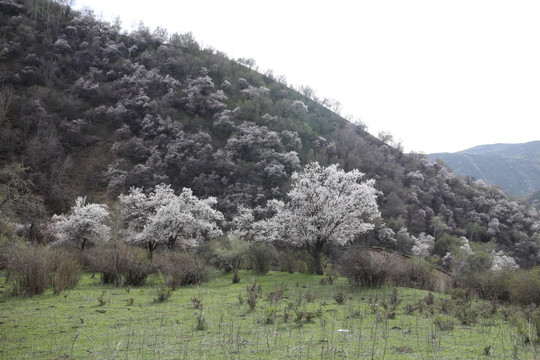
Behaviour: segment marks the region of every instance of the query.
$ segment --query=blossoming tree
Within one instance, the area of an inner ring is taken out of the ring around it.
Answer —
[[[86,204],[86,197],[78,197],[75,204],[71,209],[71,213],[67,215],[54,215],[52,219],[54,227],[57,233],[58,237],[57,243],[62,244],[71,243],[83,250],[88,243],[96,243],[107,240],[109,231],[108,227],[105,223],[109,216],[108,206],[101,204]]]
[[[182,248],[192,248],[198,245],[199,240],[205,236],[213,237],[222,234],[217,224],[223,220],[223,214],[211,207],[217,203],[216,198],[198,199],[189,188],[184,188],[177,197],[169,185],[158,185],[153,192],[146,196],[140,188],[132,188],[129,194],[120,196],[119,200],[122,205],[130,236],[128,242],[145,246],[149,252],[150,258],[157,246],[164,245],[170,248],[176,245]]]
[[[364,174],[357,170],[346,172],[334,164],[324,168],[317,163],[307,164],[303,171],[294,173],[292,177],[293,183],[288,195],[289,200],[285,202],[274,200],[269,204],[275,212],[274,216],[257,224],[258,231],[269,240],[285,240],[294,245],[305,247],[314,259],[315,270],[316,274],[322,274],[321,257],[324,244],[330,243],[343,246],[353,240],[355,236],[374,228],[370,221],[380,216],[376,201],[377,191],[373,186],[375,180],[360,181]]]

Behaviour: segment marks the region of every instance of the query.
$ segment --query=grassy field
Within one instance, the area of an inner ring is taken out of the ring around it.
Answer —
[[[487,302],[453,301],[448,295],[436,294],[434,299],[425,291],[401,288],[385,288],[377,289],[351,288],[342,278],[329,285],[320,283],[323,276],[272,272],[262,277],[243,271],[241,284],[231,284],[231,275],[214,273],[210,282],[197,286],[182,287],[172,292],[168,301],[157,302],[159,278],[150,278],[143,288],[118,288],[100,285],[98,279],[85,274],[76,288],[55,296],[50,289],[45,294],[29,298],[0,296],[0,359],[524,359],[536,359],[536,347],[527,342],[527,331],[533,337],[533,328],[523,321],[519,327],[506,320],[518,317],[516,309],[499,307]]]

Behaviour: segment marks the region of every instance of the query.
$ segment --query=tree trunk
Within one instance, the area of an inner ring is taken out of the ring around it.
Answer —
[[[314,266],[315,274],[319,275],[323,275],[323,271],[321,261],[321,252],[319,251],[314,251],[312,255],[314,260]]]
[[[172,237],[174,236],[169,236],[167,243],[167,247],[170,251],[172,249],[176,241],[176,236]]]
[[[239,267],[235,267],[234,271],[233,280],[232,278],[232,283],[235,284],[240,282],[240,279],[238,274],[239,270]]]
[[[147,242],[148,257],[150,261],[151,263],[153,258],[153,253],[157,246],[158,245],[149,242],[148,244]]]
[[[314,260],[314,266],[315,274],[319,275],[323,275],[323,271],[321,262],[322,258],[322,252],[325,241],[319,238],[315,242],[310,248],[308,244],[308,251],[312,256]]]

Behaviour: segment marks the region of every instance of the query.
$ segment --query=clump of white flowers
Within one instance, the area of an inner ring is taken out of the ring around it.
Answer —
[[[430,252],[434,245],[435,239],[433,236],[423,233],[422,233],[417,237],[419,238],[413,237],[414,241],[412,252],[415,256],[424,257],[429,256]]]
[[[508,255],[504,255],[502,251],[497,251],[499,252],[493,252],[493,256],[492,271],[499,271],[505,269],[515,269],[519,268],[514,259]]]

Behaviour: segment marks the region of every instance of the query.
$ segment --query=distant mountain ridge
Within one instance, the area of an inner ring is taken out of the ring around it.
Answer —
[[[510,194],[516,196],[525,196],[540,190],[540,140],[517,144],[500,144],[482,145],[454,153],[436,153],[428,155],[431,160],[441,159],[453,169],[458,175],[469,176],[482,180],[491,185],[497,185]]]

